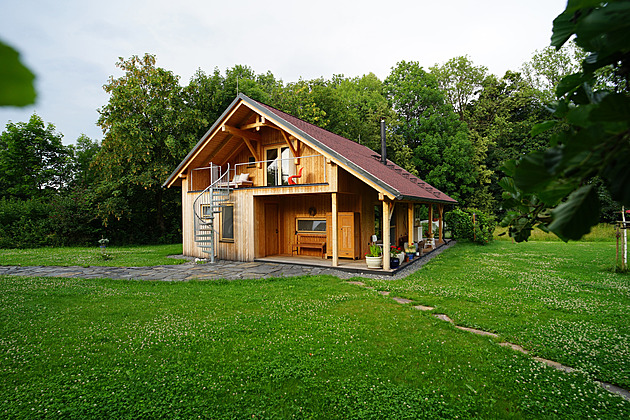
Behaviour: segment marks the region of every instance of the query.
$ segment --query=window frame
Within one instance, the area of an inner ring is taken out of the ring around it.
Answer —
[[[220,219],[219,240],[220,242],[233,243],[235,242],[234,223],[235,218],[234,217],[234,203],[228,203],[223,205],[220,214]],[[231,227],[232,237],[225,237],[224,234],[225,226],[224,224],[226,220],[225,211],[227,208],[231,208]]]
[[[326,234],[327,230],[327,221],[326,217],[296,217],[295,228],[296,233],[322,234]],[[304,221],[302,220],[311,221],[315,221],[315,220],[324,222],[324,230],[299,230],[299,221]]]

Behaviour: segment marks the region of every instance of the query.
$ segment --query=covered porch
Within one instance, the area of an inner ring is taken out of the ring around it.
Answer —
[[[438,253],[443,247],[447,246],[451,243],[451,240],[437,241],[435,248],[424,250],[420,256],[416,256],[413,260],[402,263],[399,267],[385,269],[382,267],[378,269],[368,269],[364,258],[358,260],[342,258],[338,259],[336,266],[331,258],[324,259],[317,256],[303,255],[279,254],[257,258],[253,261],[261,262],[302,266],[328,268],[358,274],[356,275],[367,274],[393,276],[401,271],[414,266],[421,265],[432,257],[434,253]]]

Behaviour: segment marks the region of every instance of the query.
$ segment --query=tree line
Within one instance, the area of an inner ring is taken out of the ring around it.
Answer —
[[[232,101],[238,92],[380,152],[380,119],[387,120],[388,158],[459,201],[461,207],[473,207],[490,215],[502,216],[505,212],[501,205],[503,191],[498,181],[505,175],[502,168],[505,162],[548,147],[555,130],[533,134],[531,129],[552,116],[548,105],[561,78],[577,71],[586,53],[571,42],[558,51],[550,47],[536,52],[522,68],[497,77],[465,55],[425,69],[416,61],[399,61],[383,81],[371,73],[358,77],[336,76],[285,83],[270,72],[258,73],[248,66],[237,65],[222,72],[215,68],[210,74],[199,69],[184,87],[175,73],[157,66],[155,55],[134,56],[115,63],[125,74],[118,78],[110,77],[104,87],[110,99],[99,111],[98,124],[105,134],[100,142],[81,135],[74,145],[64,146],[53,124],[47,124],[36,114],[27,122],[9,123],[0,137],[0,247],[94,244],[103,236],[118,244],[173,242],[181,240],[181,204],[178,190],[161,188],[162,183]],[[591,179],[604,203],[615,206],[599,179]],[[602,221],[614,217],[613,213],[602,211]]]

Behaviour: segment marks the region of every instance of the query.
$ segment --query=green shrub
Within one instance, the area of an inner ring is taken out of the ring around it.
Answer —
[[[8,199],[0,199],[0,248],[33,248],[47,246],[63,246],[94,245],[96,238],[100,237],[104,231],[100,221],[96,219],[87,199],[82,193],[78,192],[64,196],[59,196],[43,198],[35,198],[24,200],[14,198]]]
[[[450,228],[454,239],[466,239],[481,244],[486,244],[492,240],[496,224],[495,218],[477,209],[470,208],[468,209],[456,209],[445,214],[445,221]]]

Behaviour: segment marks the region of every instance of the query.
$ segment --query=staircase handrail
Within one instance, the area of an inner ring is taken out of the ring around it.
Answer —
[[[203,220],[203,213],[201,216],[197,211],[199,206],[199,210],[202,207],[197,205],[199,200],[206,194],[211,192],[217,185],[225,183],[227,187],[228,193],[231,188],[229,182],[230,166],[231,165],[227,164],[227,170],[212,183],[201,192],[198,194],[193,203],[193,209],[195,218],[199,220]],[[205,204],[213,204],[211,203],[202,203]]]

